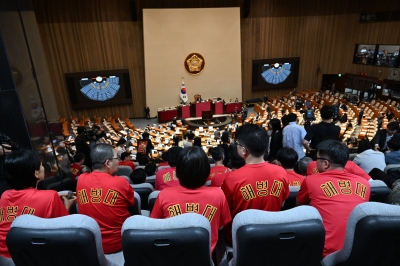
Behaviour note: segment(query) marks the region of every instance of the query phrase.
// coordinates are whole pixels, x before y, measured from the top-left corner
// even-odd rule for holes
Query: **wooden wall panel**
[[[182,0],[169,0],[161,1],[135,0],[138,21],[131,21],[130,0],[109,1],[105,0],[71,0],[65,1],[33,0],[36,15],[51,74],[55,93],[58,103],[59,112],[62,116],[103,115],[112,115],[116,112],[122,116],[142,117],[145,98],[142,13],[142,8],[189,8],[243,6],[243,0],[223,0],[219,1],[205,0],[192,1]],[[251,88],[252,59],[299,56],[301,60],[298,91],[319,88],[323,74],[365,72],[382,80],[388,76],[388,68],[352,64],[354,44],[362,43],[400,44],[400,22],[358,23],[360,12],[374,12],[400,9],[400,0],[388,0],[384,2],[376,0],[343,0],[327,1],[315,0],[301,1],[279,0],[251,0],[250,17],[241,19],[242,71],[242,99],[261,97],[266,91],[253,92]],[[115,68],[128,68],[130,72],[134,104],[103,108],[99,110],[87,110],[73,111],[70,106],[64,78],[66,72],[84,71]],[[291,90],[267,91],[270,96],[286,94]],[[317,73],[318,64],[322,70]]]

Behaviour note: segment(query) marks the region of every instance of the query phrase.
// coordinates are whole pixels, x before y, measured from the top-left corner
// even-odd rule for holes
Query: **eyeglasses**
[[[318,157],[317,156],[316,160],[325,160],[329,162],[330,163],[332,163],[332,161],[326,158]]]
[[[239,146],[243,146],[242,147],[247,150],[247,148],[241,144],[239,143],[237,142],[239,141],[235,141],[234,143]]]
[[[112,157],[114,158],[109,158],[104,161],[103,164],[107,162],[107,160],[112,161],[110,160],[118,159],[118,157]]]

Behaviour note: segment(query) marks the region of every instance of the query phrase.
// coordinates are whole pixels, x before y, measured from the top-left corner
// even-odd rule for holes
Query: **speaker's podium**
[[[212,120],[213,116],[213,111],[211,110],[207,111],[202,111],[202,120],[207,120],[205,121]]]
[[[193,103],[190,107],[190,111],[191,117],[202,117],[202,112],[205,111],[211,111],[211,103],[207,101],[205,101],[201,102]]]

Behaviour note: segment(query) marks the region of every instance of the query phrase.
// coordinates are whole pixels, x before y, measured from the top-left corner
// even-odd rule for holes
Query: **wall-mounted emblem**
[[[203,56],[198,53],[190,53],[186,58],[184,62],[185,69],[187,70],[189,74],[193,75],[197,75],[201,73],[203,70],[205,66],[205,61]]]

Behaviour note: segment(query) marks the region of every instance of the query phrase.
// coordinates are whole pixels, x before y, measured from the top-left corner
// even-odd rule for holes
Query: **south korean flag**
[[[183,102],[186,103],[188,100],[187,94],[185,86],[183,79],[182,78],[182,83],[180,93],[180,97]]]

